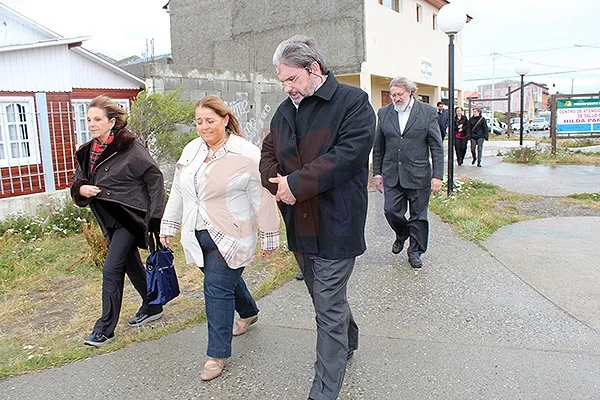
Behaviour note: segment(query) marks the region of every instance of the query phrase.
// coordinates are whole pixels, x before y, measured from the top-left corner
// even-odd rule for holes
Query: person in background
[[[263,183],[277,198],[286,226],[289,249],[294,252],[316,312],[317,334],[315,373],[309,399],[337,399],[343,382],[347,362],[358,347],[358,330],[347,300],[347,285],[354,267],[356,256],[364,253],[366,246],[364,232],[366,220],[369,159],[375,128],[375,113],[369,102],[367,93],[358,88],[338,83],[334,75],[327,68],[314,39],[302,36],[295,36],[280,43],[273,56],[273,63],[279,80],[288,96],[277,108],[270,125],[270,131],[263,141],[260,169]]]
[[[460,107],[456,107],[454,125],[453,129],[454,131],[454,145],[456,156],[456,161],[459,166],[463,164],[466,153],[467,148],[467,144],[469,133],[469,122],[465,115],[463,115],[463,109]]]
[[[444,108],[444,104],[442,102],[438,102],[437,105],[437,121],[441,135],[442,141],[444,140],[448,129],[449,119],[449,115],[448,111]]]
[[[250,325],[257,321],[259,310],[242,276],[245,267],[252,261],[256,247],[259,228],[263,255],[279,247],[279,216],[274,196],[262,187],[258,167],[260,156],[259,148],[242,137],[240,124],[230,108],[218,96],[206,96],[197,102],[195,109],[195,124],[199,137],[187,144],[176,164],[176,170],[168,202],[163,216],[160,233],[161,243],[170,248],[172,238],[181,232],[181,239],[187,262],[195,264],[204,272],[204,293],[208,330],[207,360],[204,365],[200,377],[205,382],[221,375],[227,360],[232,354],[232,337],[244,334]],[[237,310],[240,318],[234,323],[234,315]]]
[[[158,232],[165,203],[165,196],[163,175],[148,151],[127,128],[127,112],[107,96],[97,96],[90,104],[88,111],[88,128],[93,139],[80,147],[75,154],[78,164],[70,190],[74,203],[82,208],[89,205],[108,243],[108,252],[102,270],[102,315],[97,321],[90,336],[84,340],[84,344],[99,347],[113,340],[122,304],[125,274],[129,278],[142,299],[142,304],[135,316],[128,321],[129,326],[136,327],[162,317],[162,306],[147,304],[146,272],[137,248],[147,248],[148,232]]]
[[[390,95],[393,102],[378,110],[378,122],[373,152],[373,171],[376,189],[384,195],[384,213],[389,224],[395,233],[395,239],[392,245],[392,253],[399,254],[403,249],[406,240],[410,238],[407,254],[410,265],[415,269],[422,268],[421,255],[426,252],[428,245],[429,226],[427,214],[430,192],[436,193],[441,189],[443,173],[444,154],[442,140],[436,118],[436,110],[431,106],[421,102],[414,97],[417,87],[414,82],[403,76],[397,76],[390,83]],[[405,217],[409,210],[409,219]]]
[[[469,132],[470,146],[472,157],[472,166],[476,161],[478,167],[481,167],[481,163],[484,141],[489,139],[489,129],[485,118],[481,114],[482,111],[480,107],[475,107],[473,110],[473,115],[469,120]]]

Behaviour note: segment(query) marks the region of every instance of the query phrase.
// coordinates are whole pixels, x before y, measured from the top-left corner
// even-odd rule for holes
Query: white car
[[[549,128],[549,122],[544,119],[545,118],[534,118],[530,124],[530,129],[533,130],[548,130]]]
[[[520,120],[517,118],[512,118],[511,121],[511,131],[516,132],[520,131]],[[529,133],[530,129],[526,119],[524,119],[523,124],[523,128],[524,132]]]

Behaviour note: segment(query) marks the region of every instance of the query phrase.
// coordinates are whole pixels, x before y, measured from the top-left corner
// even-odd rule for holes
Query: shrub
[[[66,206],[59,210],[53,210],[44,212],[36,216],[31,216],[24,214],[13,214],[8,216],[4,221],[0,222],[0,235],[7,235],[20,234],[23,241],[30,241],[40,239],[44,236],[51,235],[68,236],[82,232],[81,226],[83,222],[88,222],[92,220],[93,216],[89,208],[84,208],[78,207],[69,202]]]
[[[107,254],[108,248],[106,239],[97,224],[93,220],[88,223],[82,222],[81,226],[84,237],[89,247],[90,253],[86,256],[95,267],[102,268]]]
[[[536,148],[528,147],[520,147],[510,150],[506,157],[508,161],[515,162],[515,163],[534,164],[536,163],[536,159],[540,152]]]

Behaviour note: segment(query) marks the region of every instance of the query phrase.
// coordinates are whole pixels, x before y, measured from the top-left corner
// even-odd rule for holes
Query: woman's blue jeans
[[[204,292],[205,306],[208,324],[208,337],[207,356],[213,358],[229,358],[231,354],[232,331],[235,311],[239,314],[240,318],[247,318],[257,315],[259,310],[242,277],[243,267],[236,269],[230,269],[206,229],[194,232],[203,252],[204,265],[202,269],[204,276]]]

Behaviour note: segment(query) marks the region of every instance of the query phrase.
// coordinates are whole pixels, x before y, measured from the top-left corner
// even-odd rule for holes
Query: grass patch
[[[474,180],[454,180],[454,191],[452,197],[447,197],[444,190],[432,196],[429,205],[431,210],[445,222],[454,226],[460,237],[471,241],[482,242],[500,227],[521,221],[530,218],[515,212],[510,211],[518,209],[513,204],[519,201],[528,201],[535,200],[535,196],[516,194],[505,190],[493,185]]]
[[[540,151],[533,148],[523,147],[511,150],[504,158],[503,161],[508,162],[530,164],[554,164],[577,165],[600,165],[600,154],[596,153],[589,153],[562,149],[558,149],[554,154],[550,151]]]
[[[594,202],[600,203],[600,193],[586,193],[582,194],[573,194],[566,197],[568,197],[573,199],[584,200],[588,200]]]
[[[0,244],[0,379],[62,365],[66,363],[117,350],[143,341],[155,339],[206,321],[202,296],[203,273],[196,267],[185,263],[182,246],[174,242],[175,263],[181,290],[181,295],[165,306],[165,315],[161,321],[139,328],[129,328],[125,321],[136,312],[140,304],[139,296],[127,279],[120,321],[115,331],[116,341],[99,349],[83,346],[83,340],[90,332],[101,311],[101,289],[102,271],[94,265],[90,257],[81,257],[90,250],[82,233],[66,237],[51,236],[25,241],[18,235],[2,237]],[[258,251],[254,262],[245,269],[244,276],[256,299],[263,297],[293,278],[297,271],[297,265],[292,253],[283,247],[263,259]],[[148,254],[142,251],[142,260]]]
[[[569,148],[587,147],[600,145],[600,138],[576,138],[572,139],[560,139],[557,143],[560,147]]]
[[[598,193],[592,193],[574,194],[570,195],[563,199],[563,202],[570,204],[574,204],[596,210],[600,210],[600,192]]]

